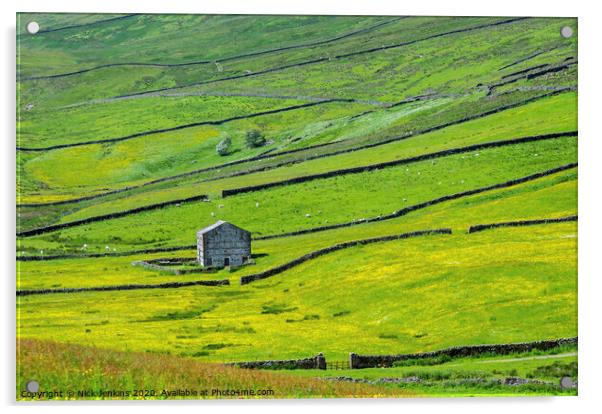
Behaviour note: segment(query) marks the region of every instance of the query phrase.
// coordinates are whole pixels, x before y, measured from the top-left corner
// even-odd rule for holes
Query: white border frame
[[[602,405],[597,399],[597,385],[601,382],[600,351],[601,336],[598,320],[602,312],[600,263],[597,259],[600,227],[600,163],[596,158],[601,155],[602,136],[599,125],[600,73],[601,64],[598,41],[602,39],[601,26],[594,2],[585,0],[559,1],[555,0],[541,1],[508,0],[493,3],[473,0],[398,2],[383,0],[299,0],[295,1],[259,0],[226,0],[196,3],[183,0],[171,0],[167,2],[126,2],[115,0],[85,3],[62,0],[17,0],[1,2],[3,61],[1,65],[3,86],[2,109],[1,113],[4,127],[3,146],[3,195],[2,210],[5,222],[1,253],[4,265],[3,284],[4,302],[1,307],[4,320],[1,342],[4,372],[0,377],[0,399],[9,409],[29,412],[39,407],[51,412],[77,412],[84,408],[92,412],[105,412],[109,408],[120,412],[133,409],[142,409],[146,412],[161,412],[170,404],[177,410],[210,410],[221,409],[257,412],[274,411],[300,412],[344,409],[353,412],[362,412],[372,406],[380,411],[418,410],[422,411],[473,412],[505,413],[509,411],[586,412]],[[45,12],[133,13],[278,14],[397,15],[570,16],[579,18],[579,176],[579,343],[579,397],[478,398],[375,400],[322,400],[141,402],[15,403],[15,295],[15,58],[15,15],[16,11]]]

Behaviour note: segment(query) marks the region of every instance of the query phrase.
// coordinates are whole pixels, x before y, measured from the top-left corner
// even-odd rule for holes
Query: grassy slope
[[[32,289],[113,285],[133,283],[162,283],[177,280],[196,280],[203,278],[230,279],[232,284],[237,284],[240,276],[264,270],[281,264],[312,251],[345,241],[374,237],[436,227],[451,227],[454,231],[464,233],[471,224],[553,217],[562,217],[576,214],[577,186],[576,171],[568,171],[507,189],[497,190],[417,211],[397,219],[326,231],[317,235],[309,234],[270,240],[255,241],[253,245],[256,265],[242,268],[234,272],[224,270],[208,275],[180,275],[164,274],[131,266],[132,261],[146,258],[167,257],[194,257],[194,251],[182,251],[170,253],[143,254],[99,259],[69,259],[44,262],[18,262],[20,279],[16,285],[21,289]],[[546,200],[540,206],[537,200]]]
[[[303,133],[308,124],[314,124],[318,129],[333,119],[346,118],[367,108],[364,104],[331,103],[282,113],[233,122],[218,126],[210,125],[157,134],[142,138],[113,144],[102,144],[64,149],[37,154],[20,153],[19,157],[23,168],[23,181],[20,186],[27,192],[55,192],[60,191],[75,195],[86,195],[92,192],[144,182],[160,177],[184,172],[258,154],[265,151],[265,147],[246,150],[244,139],[246,131],[253,129],[262,130],[268,140],[280,142]],[[233,140],[231,152],[235,157],[220,157],[214,147],[227,136]],[[64,166],[54,170],[53,175],[47,172],[55,165]],[[91,169],[94,164],[97,168]]]
[[[18,35],[30,36],[29,35],[26,28],[28,22],[35,21],[39,23],[41,32],[52,30],[62,29],[70,26],[94,23],[97,23],[109,19],[113,19],[118,17],[125,16],[125,14],[98,13],[90,14],[66,13],[32,13],[27,12],[23,13],[18,13],[17,21],[18,25]]]
[[[502,229],[469,235],[439,236],[383,243],[343,250],[293,268],[282,275],[248,285],[217,288],[208,287],[114,292],[18,297],[19,337],[58,340],[131,350],[151,350],[199,357],[210,361],[297,357],[323,352],[330,359],[344,359],[349,352],[368,353],[389,353],[427,351],[454,345],[520,341],[576,335],[576,263],[574,254],[576,247],[576,224],[570,223],[526,228]]]
[[[378,22],[391,19],[384,17],[352,18],[317,16],[271,16],[264,20],[262,30],[256,30],[256,20],[254,16],[219,15],[139,15],[127,19],[63,31],[21,38],[23,51],[22,73],[27,76],[36,76],[68,72],[103,64],[121,62],[182,63],[194,61],[219,59],[223,57],[326,39],[344,33],[371,26]],[[63,60],[53,60],[45,65],[40,65],[40,56],[63,56]],[[42,26],[45,18],[42,14],[38,20]]]
[[[306,47],[223,62],[218,65],[214,64],[164,68],[150,67],[136,67],[136,75],[127,67],[107,68],[71,77],[30,81],[23,83],[23,97],[29,101],[39,101],[40,105],[63,105],[95,99],[164,88],[182,87],[203,81],[221,79],[250,72],[258,72],[270,68],[275,68],[341,54],[394,44],[423,38],[427,36],[452,30],[484,24],[501,20],[496,18],[468,18],[462,21],[450,18],[417,17],[396,22],[359,35],[314,47]],[[201,50],[196,46],[186,48],[186,53],[193,53],[196,58],[190,60],[197,61],[208,53],[213,54],[218,53],[220,58],[245,53],[267,50],[292,44],[280,38],[270,37],[271,33],[256,30],[246,35],[246,42],[262,42],[263,47],[254,49],[245,48],[244,42],[232,42],[223,38],[211,45],[215,46],[224,41],[228,42],[228,48],[218,48],[210,47]],[[213,21],[219,26],[219,18],[223,18],[218,31],[228,31],[231,37],[236,31],[223,16],[219,16]],[[123,39],[115,47],[121,49],[124,54],[132,53],[130,39]],[[172,63],[174,58],[174,53],[155,57],[162,63]],[[181,33],[171,28],[172,34],[178,38],[179,47],[183,46]],[[327,32],[331,30],[325,27],[331,25],[326,18],[318,27]],[[352,24],[358,20],[342,17],[342,25]],[[157,47],[171,46],[165,38]],[[37,64],[36,71],[47,72],[46,68]],[[254,19],[248,16],[246,24],[253,25]],[[282,21],[282,17],[272,15],[268,20],[274,19]],[[99,88],[93,88],[88,83],[91,79]],[[372,25],[362,18],[360,22],[367,26]],[[107,33],[94,33],[102,39]],[[39,38],[35,41],[45,44],[49,42]],[[103,45],[112,41],[110,38],[102,40]],[[303,32],[298,29],[294,31],[298,37]],[[233,48],[237,50],[229,54],[223,53]],[[139,33],[140,39],[144,42],[144,33]],[[56,87],[49,90],[45,87],[49,84]],[[149,25],[149,31],[154,29],[158,26]],[[198,33],[188,39],[194,40]],[[149,56],[154,56],[153,52],[149,50]],[[63,49],[58,53],[66,53]],[[97,28],[91,32],[98,32]],[[292,23],[289,17],[288,24]]]
[[[142,100],[118,101],[110,105],[100,104],[70,108],[60,111],[33,113],[30,117],[28,112],[22,112],[20,127],[19,146],[32,148],[109,139],[166,128],[170,128],[192,123],[218,121],[232,117],[241,116],[303,104],[302,100],[239,97],[157,97]]]
[[[235,188],[283,180],[295,177],[401,159],[446,149],[526,136],[576,130],[575,120],[570,114],[576,98],[572,93],[549,98],[483,118],[422,135],[369,149],[304,162],[253,174],[205,182],[201,182],[197,179],[164,189],[149,191],[122,199],[107,202],[95,201],[91,206],[63,216],[61,221],[67,221],[134,208],[143,205],[201,194],[209,194],[214,197],[218,197],[224,189]]]
[[[84,188],[88,191],[92,190],[102,182],[105,186],[112,181],[125,182],[132,182],[147,176],[163,175],[162,169],[168,168],[168,171],[174,172],[172,165],[176,160],[179,168],[191,167],[191,148],[195,160],[203,159],[202,164],[206,165],[208,161],[215,161],[214,148],[218,138],[213,132],[214,139],[209,145],[199,148],[197,135],[193,130],[183,134],[175,134],[169,141],[179,140],[182,144],[175,148],[166,148],[164,142],[152,143],[146,153],[146,157],[133,157],[134,153],[139,155],[140,147],[134,144],[131,148],[121,145],[114,149],[98,148],[91,152],[87,149],[81,149],[63,152],[63,157],[52,155],[33,160],[31,166],[25,167],[25,173],[32,173],[32,181],[44,183],[40,187],[50,186],[55,192],[58,187],[75,187]],[[428,82],[429,88],[441,92],[459,92],[464,93],[480,82],[488,82],[481,76],[488,76],[491,83],[497,74],[493,67],[501,66],[503,62],[517,58],[528,51],[526,49],[529,44],[524,37],[516,37],[516,30],[512,30],[509,25],[440,38],[410,46],[416,48],[417,52],[436,60],[432,62],[420,62],[421,70],[439,73],[438,77],[419,75],[423,82]],[[398,100],[411,94],[407,86],[397,85],[389,83],[402,80],[411,84],[423,93],[428,90],[414,83],[406,74],[416,71],[416,60],[407,58],[414,53],[403,48],[350,59],[350,67],[337,67],[335,71],[329,68],[330,63],[320,64],[310,70],[304,68],[301,73],[304,76],[311,76],[312,80],[320,81],[320,91],[324,91],[324,87],[335,87],[337,92],[343,89],[334,79],[326,79],[322,82],[319,76],[331,76],[334,72],[339,77],[354,74],[348,83],[353,81],[354,88],[351,92],[352,97],[361,97],[361,88],[368,86],[370,94],[369,99],[373,99],[379,91],[403,91],[403,96],[394,96],[391,100]],[[83,166],[72,166],[78,173],[66,175],[62,180],[46,181],[48,178],[41,173],[48,164],[60,164],[62,159],[82,157],[86,158],[103,159],[103,169],[108,169],[112,174],[107,174],[101,177],[90,177]],[[453,24],[447,21],[438,19],[423,21],[419,19],[404,19],[398,23],[409,27],[409,36],[424,33],[425,29],[424,25],[428,25],[428,31],[441,31],[454,28],[445,26]],[[535,19],[515,23],[519,25],[526,25],[525,29],[529,31],[529,40],[546,44],[551,37],[551,31],[544,21]],[[316,122],[313,128],[309,128],[310,134],[305,138],[302,130],[289,129],[284,131],[275,131],[275,138],[278,143],[288,136],[295,137],[299,135],[303,138],[302,145],[306,145],[317,142],[322,142],[315,135],[325,128]],[[294,79],[294,90],[291,94],[312,94],[312,84],[300,78],[299,73],[293,72],[285,72],[269,76],[278,76],[278,81]],[[357,82],[357,77],[368,78],[369,73],[359,68],[368,61],[372,65],[380,59],[384,62],[385,67],[378,70],[376,78],[386,80],[384,84],[374,85],[365,85],[365,82]],[[142,165],[136,161],[142,158],[146,158],[153,153],[167,150],[172,162],[160,165],[152,161],[146,162]],[[223,85],[226,91],[232,92],[239,88],[256,93],[265,92],[252,86],[246,89],[243,80],[237,80]],[[61,90],[61,96],[65,96],[70,90],[78,90],[80,83],[64,88],[55,83],[52,88],[43,88],[43,90]],[[253,81],[260,81],[263,85],[267,81],[270,86],[269,92],[280,91],[279,83],[262,76]],[[488,30],[495,30],[501,39],[507,39],[493,45],[483,40],[492,33]],[[442,42],[458,43],[458,38],[467,37],[470,41],[461,42],[463,50],[458,50],[454,47],[442,47]],[[385,63],[395,61],[409,67],[405,68],[388,67]],[[36,101],[29,98],[26,90],[21,91],[23,104]],[[488,66],[478,65],[473,65],[471,70],[462,67],[476,61],[480,62],[486,61]],[[243,131],[231,130],[226,132],[236,136],[242,135],[245,124],[238,125]],[[561,47],[569,53],[575,47],[570,41]],[[289,123],[287,119],[271,119],[270,124]],[[461,78],[464,85],[459,88],[449,87]],[[351,38],[346,40],[357,50],[357,39]],[[326,132],[331,136],[339,134],[338,127]],[[106,125],[103,121],[102,128],[122,128],[119,126]],[[447,75],[441,71],[453,69],[453,73]],[[94,84],[99,91],[107,88],[100,87],[96,81]],[[111,77],[112,83],[119,84],[115,77]],[[242,152],[238,155],[252,155],[252,153]],[[336,120],[338,117],[329,116],[328,120]],[[513,53],[513,56],[505,56],[504,53]],[[480,48],[476,48],[475,44],[484,45]],[[29,88],[27,81],[22,87]],[[116,111],[122,102],[117,102]],[[108,158],[106,152],[113,152]],[[336,44],[337,50],[342,46]],[[28,164],[28,158],[23,161]],[[401,72],[405,76],[398,76]],[[454,21],[454,25],[460,24]],[[467,25],[467,21],[461,24]],[[290,55],[286,54],[287,60]],[[267,126],[258,125],[263,128]],[[176,151],[173,155],[169,153]],[[552,60],[557,59],[551,56]],[[283,55],[278,58],[283,59]]]
[[[559,50],[545,56],[547,61],[556,62],[575,54],[572,42],[558,43],[555,24],[550,26],[549,21],[535,19],[468,32],[445,36],[401,47],[353,57],[338,59],[310,66],[290,68],[285,71],[238,79],[234,82],[208,84],[182,90],[215,90],[226,86],[234,92],[265,90],[265,84],[269,85],[269,90],[284,94],[301,89],[310,94],[349,97],[368,97],[385,101],[396,101],[403,97],[418,95],[431,91],[458,94],[465,93],[481,83],[487,84],[498,80],[500,76],[511,71],[498,72],[499,68],[530,52],[534,44],[561,46]],[[492,36],[497,40],[491,43]],[[517,29],[522,31],[518,36]]]
[[[363,380],[374,381],[385,378],[419,378],[422,383],[412,383],[388,384],[388,388],[410,390],[431,396],[483,396],[492,395],[496,396],[511,395],[576,395],[577,389],[560,389],[559,383],[562,376],[574,376],[577,356],[561,356],[576,352],[576,349],[564,349],[565,353],[553,354],[527,353],[518,355],[455,359],[449,362],[432,366],[412,366],[383,369],[373,368],[358,370],[340,370],[334,371],[306,370],[290,371],[290,373],[303,377],[324,377],[328,378],[339,377],[358,378]],[[488,384],[487,381],[504,380],[508,377],[521,377],[533,380],[544,381],[549,385],[535,385],[509,386]],[[469,383],[471,379],[483,379],[485,384]]]
[[[471,224],[577,214],[577,171],[570,170],[520,185],[433,206],[396,219],[300,236],[253,242],[257,265],[206,275],[171,276],[130,266],[132,259],[193,256],[193,251],[108,258],[17,263],[19,289],[150,283],[205,278],[229,278],[232,286],[18,297],[18,336],[138,351],[170,353],[207,361],[301,357],[324,351],[328,359],[345,359],[350,351],[365,353],[417,352],[454,345],[531,340],[576,335],[576,223],[495,230],[469,235],[465,231]],[[70,220],[179,197],[274,180],[415,155],[450,147],[521,136],[575,129],[576,95],[570,92],[472,122],[368,150],[311,161],[303,158],[401,135],[541,94],[548,89],[576,85],[576,68],[498,88],[487,98],[477,83],[493,84],[511,72],[576,56],[576,39],[560,40],[556,26],[575,23],[572,19],[531,19],[442,37],[394,49],[173,91],[196,94],[270,94],[303,97],[346,97],[391,102],[422,93],[439,92],[436,98],[389,109],[363,104],[332,104],[213,127],[199,127],[111,145],[83,147],[40,154],[19,154],[19,202],[72,198],[251,156],[270,147],[279,151],[337,140],[335,145],[240,165],[69,207],[19,209],[27,226]],[[192,244],[195,230],[222,217],[260,234],[269,234],[379,215],[446,194],[497,183],[576,160],[576,138],[561,139],[487,150],[377,171],[323,180],[146,213],[17,241],[20,251],[28,254],[62,252],[105,251],[105,245],[120,252],[145,247]],[[235,115],[288,101],[262,98],[152,97],[89,104],[72,108],[59,107],[122,94],[189,84],[394,43],[499,20],[487,18],[456,19],[423,17],[406,19],[320,47],[306,47],[223,63],[221,72],[216,64],[176,68],[109,68],[70,77],[19,83],[20,131],[31,146],[109,137],[228,113]],[[120,21],[22,39],[20,74],[27,76],[82,68],[130,57],[144,48],[147,61],[178,62],[274,47],[275,32],[294,45],[302,39],[287,35],[302,32],[304,43],[386,20],[301,18],[305,30],[299,30],[295,18],[270,17],[265,31],[245,31],[253,18],[238,16],[192,16],[175,25],[173,16],[149,16]],[[60,366],[63,377],[50,374],[58,368],[48,361],[47,380],[60,386],[67,378],[87,387],[127,387],[159,383],[181,387],[191,383],[172,379],[170,368],[182,362],[167,355],[153,359],[151,372],[136,368],[149,363],[149,356],[110,353],[107,358],[133,367],[127,372],[103,359],[83,376],[91,350],[28,342],[30,356],[69,352],[74,368]],[[340,242],[435,227],[452,227],[455,234],[389,242],[343,250],[306,263],[274,277],[245,286],[237,285],[238,278],[282,263],[319,248]],[[289,167],[205,183],[201,180],[273,164],[283,160],[306,161]],[[275,143],[256,151],[242,147],[245,130],[260,128]],[[216,157],[213,147],[224,136],[233,136],[235,152],[229,157]],[[206,25],[203,39],[195,32],[174,49],[173,40],[200,20]],[[210,49],[201,43],[223,44],[234,24],[245,40]],[[227,385],[244,386],[248,373],[226,372]],[[305,397],[306,384],[285,379],[283,387]],[[555,49],[503,70],[498,68],[547,48]],[[474,369],[475,361],[466,361],[450,371],[460,374]],[[445,395],[450,387],[413,390]],[[525,375],[536,363],[513,363]],[[337,385],[326,385],[325,395],[341,395]],[[119,112],[136,115],[137,123],[114,113]],[[53,119],[70,119],[65,131]],[[272,375],[249,380],[269,384]],[[97,44],[94,55],[80,45]],[[206,367],[188,364],[194,375]],[[395,369],[391,375],[408,374],[408,369]],[[162,117],[151,116],[159,107]]]
[[[287,148],[301,142],[317,143],[332,142],[329,146],[264,159],[222,169],[224,174],[272,165],[286,161],[302,161],[307,157],[339,151],[386,140],[392,137],[407,136],[419,131],[542,95],[542,92],[517,91],[509,95],[500,95],[492,98],[482,95],[452,100],[446,99],[417,103],[388,110],[380,110],[354,118],[350,116],[366,106],[361,104],[343,104],[331,103],[303,109],[228,123],[220,126],[208,126],[161,134],[110,145],[95,145],[54,151],[39,154],[19,153],[20,179],[18,185],[21,195],[20,202],[50,201],[57,198],[67,199],[104,191],[157,178],[245,158],[270,149]],[[529,116],[528,125],[532,131],[534,123],[540,124],[540,130],[551,130],[545,124],[574,129],[574,121],[553,107],[557,106],[574,110],[575,96],[569,93],[563,98],[542,98],[541,104],[533,103],[514,109],[507,110],[509,114],[520,115],[522,119]],[[253,150],[244,148],[244,133],[251,129],[261,129],[273,144]],[[220,157],[215,154],[215,145],[226,136],[233,138],[233,151],[228,157]],[[222,171],[215,171],[150,187],[161,188],[177,183],[194,182],[197,178],[218,176]],[[71,167],[60,168],[50,177],[45,170],[55,165]],[[102,165],[102,171],[92,170],[88,167],[91,162]],[[547,115],[552,113],[559,119],[551,124]],[[499,126],[485,125],[490,129]],[[158,154],[164,154],[163,160]],[[73,160],[82,160],[74,164]]]
[[[380,170],[348,175],[270,189],[207,202],[190,203],[76,227],[19,240],[19,249],[35,246],[37,241],[56,243],[54,247],[64,251],[76,251],[85,243],[97,249],[106,244],[114,245],[122,251],[134,247],[171,246],[191,243],[196,230],[219,219],[235,222],[253,232],[254,236],[269,235],[388,214],[399,209],[446,195],[503,182],[573,162],[576,158],[576,138],[559,138],[553,140],[489,149],[451,156],[437,160],[420,162],[409,166],[398,166]],[[132,233],[129,228],[144,225],[144,234]]]
[[[89,347],[30,340],[21,340],[16,344],[20,363],[17,368],[17,399],[31,399],[21,395],[28,380],[35,378],[41,385],[40,391],[63,391],[63,396],[48,399],[75,399],[67,395],[67,390],[74,391],[82,390],[91,391],[95,394],[110,391],[154,390],[157,396],[144,398],[131,395],[127,398],[119,397],[87,397],[87,399],[164,399],[163,391],[173,392],[184,390],[207,391],[207,396],[187,397],[196,399],[203,398],[291,398],[405,396],[415,395],[414,393],[360,384],[342,384],[259,371],[245,370],[213,364],[200,363],[190,359],[161,355],[114,351]],[[260,397],[244,396],[217,397],[214,390],[273,390],[273,395]]]

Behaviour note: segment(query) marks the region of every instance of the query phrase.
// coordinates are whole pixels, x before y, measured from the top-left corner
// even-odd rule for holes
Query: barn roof
[[[205,234],[225,224],[227,224],[240,230],[247,233],[251,233],[250,232],[223,220],[219,220],[213,224],[206,227],[196,232],[197,236],[197,237],[201,235]]]

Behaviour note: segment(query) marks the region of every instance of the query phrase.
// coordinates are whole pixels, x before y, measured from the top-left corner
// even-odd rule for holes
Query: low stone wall
[[[565,338],[522,343],[504,344],[478,345],[453,347],[441,350],[430,352],[411,354],[387,355],[360,355],[353,353],[350,354],[350,368],[355,369],[377,367],[392,367],[394,362],[403,360],[429,358],[441,356],[448,356],[453,358],[473,356],[488,353],[501,355],[536,350],[549,350],[564,345],[578,345],[578,337],[572,338]]]
[[[503,222],[484,224],[480,224],[474,225],[469,227],[468,233],[473,233],[482,231],[494,228],[503,227],[516,227],[536,225],[545,224],[558,223],[565,222],[578,221],[578,215],[559,218],[548,218],[544,219],[524,220],[507,222]]]
[[[138,266],[146,268],[146,269],[159,271],[172,273],[176,275],[199,273],[209,273],[216,272],[217,268],[206,268],[202,267],[186,269],[175,269],[170,266],[170,264],[174,264],[190,262],[196,262],[195,258],[161,258],[157,259],[141,260],[132,262],[132,266]]]
[[[540,178],[577,167],[578,163],[571,163],[566,165],[526,176],[501,183],[462,192],[447,195],[421,203],[403,208],[391,214],[348,222],[343,223],[317,227],[279,234],[263,236],[254,238],[254,240],[262,240],[300,235],[346,227],[360,224],[387,220],[399,217],[407,214],[411,212],[444,202],[470,196],[489,191],[513,186]]]
[[[241,285],[247,284],[257,280],[264,279],[278,274],[307,261],[332,252],[359,245],[364,245],[379,242],[390,241],[420,236],[440,234],[451,234],[451,229],[447,228],[441,229],[433,229],[400,234],[352,241],[341,243],[311,252],[298,258],[281,265],[262,272],[241,277],[240,281]]]
[[[495,88],[516,82],[523,79],[531,79],[542,76],[546,74],[560,71],[566,69],[571,66],[578,64],[575,60],[574,62],[564,63],[557,65],[552,66],[546,65],[538,67],[534,67],[529,70],[525,69],[524,71],[515,72],[515,76],[511,76],[511,74],[502,77],[502,80],[496,83],[489,85],[488,88],[489,88],[488,95],[492,93]],[[534,70],[533,72],[530,70]]]
[[[186,282],[173,282],[158,284],[132,284],[124,285],[104,286],[80,288],[69,288],[47,289],[19,290],[15,291],[17,296],[39,295],[44,294],[69,293],[74,293],[92,291],[111,291],[128,290],[168,288],[176,288],[194,286],[216,286],[229,285],[229,281],[226,279],[224,280],[206,280]]]
[[[82,254],[52,255],[42,256],[38,255],[26,256],[17,256],[16,261],[43,261],[52,260],[71,259],[90,258],[113,257],[127,256],[141,254],[145,254],[169,252],[185,250],[196,250],[197,246],[195,245],[187,245],[185,246],[178,246],[159,248],[145,249],[121,252],[100,253]]]
[[[313,357],[293,360],[271,360],[257,361],[241,362],[229,363],[225,365],[235,366],[240,368],[251,369],[317,369],[326,370],[326,360],[322,353],[321,353]]]
[[[222,197],[226,197],[242,193],[253,192],[275,187],[306,182],[318,179],[322,179],[351,174],[361,173],[390,167],[458,154],[484,149],[544,140],[553,139],[566,136],[577,136],[577,131],[568,131],[568,132],[539,135],[484,143],[449,149],[398,160],[350,168],[337,170],[316,174],[303,176],[279,181],[232,189],[227,189],[222,191]]]
[[[17,237],[27,237],[46,233],[54,231],[86,224],[118,218],[147,211],[164,208],[165,207],[185,203],[199,201],[205,201],[209,198],[204,194],[186,198],[148,205],[132,209],[98,216],[95,216],[84,219],[58,224],[38,228],[17,233]]]

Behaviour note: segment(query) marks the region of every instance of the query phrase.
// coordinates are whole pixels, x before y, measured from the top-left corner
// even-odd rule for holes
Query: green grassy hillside
[[[59,324],[62,336],[76,342],[123,349],[169,352],[218,361],[291,358],[323,352],[329,359],[345,359],[348,353],[397,353],[425,351],[469,343],[495,343],[572,336],[576,331],[576,260],[576,224],[560,224],[522,229],[495,230],[471,235],[433,236],[346,249],[298,266],[281,275],[245,286],[207,287],[103,293],[87,293],[28,296],[20,299],[20,335],[50,340],[57,334],[53,321]],[[481,328],[466,330],[467,325]]]
[[[35,293],[17,296],[18,338],[36,355],[49,346],[53,352],[90,352],[75,345],[105,348],[109,359],[147,361],[138,352],[160,353],[157,364],[177,365],[182,358],[198,360],[199,373],[208,362],[301,358],[323,352],[328,361],[345,360],[350,352],[366,354],[414,353],[454,346],[543,340],[577,335],[577,223],[572,221],[499,228],[468,234],[470,225],[561,218],[577,216],[577,39],[559,36],[561,25],[577,26],[574,19],[535,18],[111,15],[67,15],[19,14],[17,146],[17,290]],[[353,377],[376,383],[358,385],[300,379],[282,379],[287,395],[308,396],[374,392],[443,395],[572,394],[549,383],[559,371],[572,373],[576,355],[562,356],[554,374],[542,360],[492,362],[490,370],[477,370],[480,361],[453,361],[431,368],[398,367]],[[195,231],[221,218],[253,232],[253,265],[207,273],[175,274],[131,265],[135,261],[162,258],[194,258]],[[80,376],[85,364],[75,357],[68,368],[44,377],[59,387],[71,381],[94,387],[147,384],[145,371],[128,372],[121,365],[107,381]],[[240,285],[241,277],[274,269],[314,251],[349,242],[444,227],[452,232],[351,246],[313,258],[262,280]],[[118,287],[226,279],[230,285],[39,294],[41,290]],[[238,385],[257,380],[263,385],[284,378],[280,373],[262,377],[227,371]],[[381,387],[378,377],[422,377],[421,385]],[[511,373],[544,382],[520,388],[502,384]],[[247,132],[259,131],[266,141],[255,148],[246,144]],[[43,30],[32,37],[21,28],[34,18]],[[227,137],[232,143],[226,154],[217,154],[216,145]],[[222,191],[268,184],[226,197]],[[325,374],[307,370],[297,375],[337,377],[330,369]],[[490,385],[465,385],[476,375]],[[165,374],[164,385],[182,383]],[[20,364],[23,380],[32,366]],[[181,200],[207,194],[207,201]],[[102,360],[91,369],[102,372]]]

